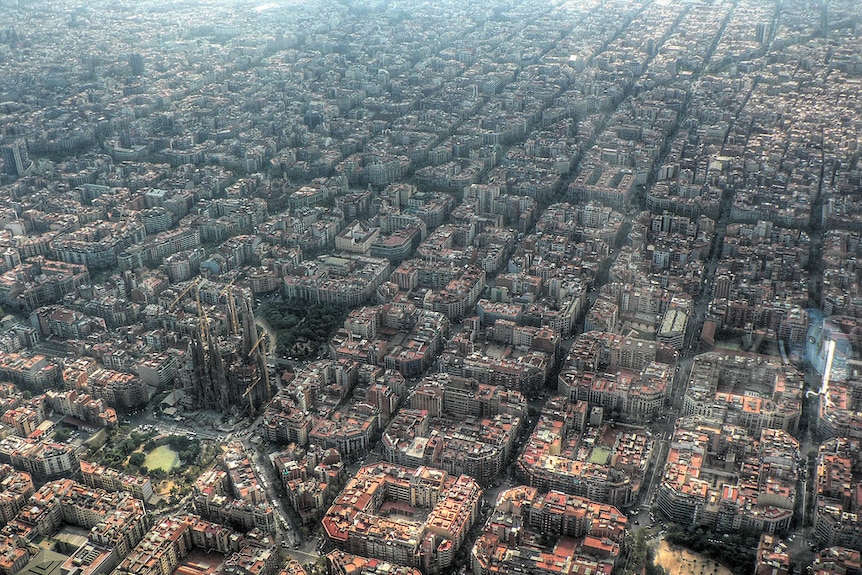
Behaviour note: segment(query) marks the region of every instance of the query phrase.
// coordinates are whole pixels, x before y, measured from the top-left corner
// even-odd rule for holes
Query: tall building
[[[3,147],[3,155],[5,163],[5,173],[12,176],[23,176],[32,168],[32,162],[28,155],[26,143],[19,140]]]
[[[827,36],[828,32],[828,0],[821,0],[821,14],[820,31],[823,36]]]
[[[145,70],[144,58],[141,54],[137,53],[133,53],[129,55],[128,59],[132,76],[140,76],[144,74]]]
[[[190,356],[192,364],[191,393],[199,406],[225,413],[236,409],[247,410],[253,414],[271,399],[264,349],[265,343],[257,334],[250,296],[244,289],[228,287],[217,296],[225,299],[227,322],[227,336],[216,332],[216,322],[210,321],[205,308],[200,305],[200,294],[198,294],[199,316],[199,328],[193,333],[190,345]]]

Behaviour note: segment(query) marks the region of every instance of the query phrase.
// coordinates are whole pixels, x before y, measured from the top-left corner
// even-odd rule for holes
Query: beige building
[[[363,255],[368,254],[374,241],[377,237],[379,233],[379,229],[371,226],[364,222],[356,220],[350,224],[335,236],[335,246],[337,250]]]

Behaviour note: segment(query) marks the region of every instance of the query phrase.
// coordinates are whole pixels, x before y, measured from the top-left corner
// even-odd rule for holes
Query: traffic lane
[[[261,455],[252,447],[246,446],[249,454],[253,469],[259,478],[268,497],[269,502],[280,517],[280,524],[286,528],[291,544],[296,540],[301,540],[301,536],[292,521],[284,506],[282,498],[276,489],[276,482],[278,479],[269,466],[261,462]]]
[[[310,553],[300,550],[288,549],[284,549],[284,550],[288,556],[296,560],[301,564],[312,563],[316,562],[321,556],[315,553]]]

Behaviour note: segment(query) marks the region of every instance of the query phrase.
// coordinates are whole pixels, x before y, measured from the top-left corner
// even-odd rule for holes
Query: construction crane
[[[255,379],[242,395],[243,399],[247,396],[249,397],[249,407],[251,416],[255,413],[254,404],[254,397],[252,393],[256,388],[259,383],[263,380],[265,385],[269,386],[269,377],[266,362],[266,351],[264,347],[262,350],[262,355],[261,368],[262,374],[257,376]],[[267,332],[265,330],[257,340],[248,353],[248,357],[251,357],[254,352],[259,348],[261,344],[267,336]],[[267,400],[269,394],[267,393]]]
[[[249,407],[250,411],[248,415],[253,416],[255,412],[254,407],[254,397],[252,393],[257,386],[261,380],[261,376],[257,376],[255,379],[242,395],[243,400],[247,395],[249,399]]]
[[[239,325],[236,308],[236,304],[232,294],[229,294],[227,301],[228,312],[231,323],[232,333],[237,335],[239,332]],[[220,298],[230,290],[236,280],[240,276],[236,275],[219,291],[218,297]]]
[[[219,294],[219,298],[223,295],[229,290],[236,280],[238,276],[234,276],[220,291]]]
[[[232,333],[235,335],[239,335],[239,325],[236,307],[236,303],[234,299],[233,294],[228,295],[227,305],[228,311],[230,317]]]
[[[176,298],[168,307],[169,311],[173,309],[188,293],[198,285],[200,279],[195,279],[197,280],[192,281],[188,286],[184,288]]]
[[[249,400],[249,407],[251,416],[255,415],[254,400],[254,396],[251,394],[262,380],[267,387],[264,402],[268,401],[270,399],[269,394],[269,378],[268,369],[264,358],[262,365],[262,374],[257,376],[254,380],[248,387],[241,397],[244,399],[248,396]],[[259,344],[263,337],[261,337],[257,344]]]
[[[264,339],[266,338],[267,334],[265,331],[261,335],[257,341],[250,350],[248,354],[249,358],[259,346]],[[265,351],[264,354],[265,356]]]

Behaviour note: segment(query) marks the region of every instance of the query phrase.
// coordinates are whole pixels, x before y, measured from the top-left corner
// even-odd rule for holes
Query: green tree
[[[306,570],[309,575],[326,575],[327,571],[327,561],[324,557],[320,557],[312,564],[306,564]]]
[[[129,461],[130,465],[137,467],[141,466],[145,462],[145,457],[144,453],[140,452],[133,452],[129,457]]]
[[[71,434],[70,430],[64,427],[61,427],[56,430],[54,434],[54,441],[61,443],[66,442],[70,438]]]
[[[119,447],[121,452],[126,456],[130,455],[138,446],[139,444],[131,439],[126,439],[121,443]]]

